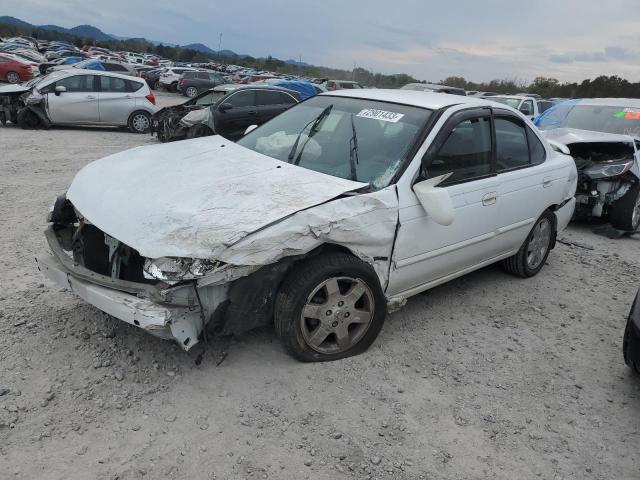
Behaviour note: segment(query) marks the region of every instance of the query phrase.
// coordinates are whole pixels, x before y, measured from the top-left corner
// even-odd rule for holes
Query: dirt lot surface
[[[0,479],[343,479],[640,479],[640,378],[631,374],[622,361],[621,342],[625,320],[640,279],[640,239],[628,238],[612,240],[592,234],[590,226],[572,226],[560,237],[577,245],[558,244],[541,273],[531,280],[515,279],[492,266],[413,298],[405,308],[389,317],[375,345],[362,356],[332,363],[303,365],[287,357],[270,328],[237,338],[212,341],[199,367],[195,362],[199,350],[185,354],[174,346],[104,314],[41,277],[33,260],[44,248],[45,217],[56,196],[65,191],[77,171],[92,160],[139,145],[155,143],[152,138],[112,129],[57,129],[27,132],[9,125],[0,129],[0,264],[2,272],[0,299]],[[177,99],[160,97],[166,104]]]

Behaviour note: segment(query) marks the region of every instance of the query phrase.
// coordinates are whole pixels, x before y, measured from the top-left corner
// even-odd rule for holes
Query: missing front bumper
[[[201,311],[199,307],[179,307],[160,304],[148,299],[138,297],[132,294],[112,289],[78,278],[71,274],[57,258],[49,254],[45,254],[36,259],[38,268],[45,276],[59,285],[72,291],[81,298],[102,311],[127,323],[139,327],[156,336],[166,339],[174,339],[184,350],[188,350],[196,344],[202,331],[203,324]]]

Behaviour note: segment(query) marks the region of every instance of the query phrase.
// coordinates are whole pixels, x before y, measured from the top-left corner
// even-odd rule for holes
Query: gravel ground
[[[515,279],[492,266],[412,298],[404,309],[390,316],[374,346],[362,356],[326,364],[299,364],[285,354],[271,329],[259,330],[238,338],[212,340],[199,367],[195,362],[198,352],[183,353],[178,348],[104,314],[42,278],[32,260],[44,247],[45,216],[57,195],[64,192],[76,172],[90,161],[137,145],[154,143],[153,138],[110,129],[57,129],[27,132],[9,125],[0,129],[0,193],[2,290],[0,294],[0,478],[7,479],[315,479],[640,479],[640,378],[631,374],[622,361],[621,342],[625,320],[638,284],[640,241],[636,238],[609,239],[593,234],[589,225],[571,226],[561,237],[578,245],[558,244],[539,276],[528,280]],[[162,104],[177,103],[176,96],[160,96]]]

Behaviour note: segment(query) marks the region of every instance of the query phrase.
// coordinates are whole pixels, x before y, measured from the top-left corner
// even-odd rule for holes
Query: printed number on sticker
[[[399,121],[404,115],[398,113],[387,111],[375,109],[364,109],[357,114],[357,117],[367,118],[379,120],[389,122],[395,123]]]

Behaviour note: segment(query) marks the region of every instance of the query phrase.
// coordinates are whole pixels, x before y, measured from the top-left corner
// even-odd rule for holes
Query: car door
[[[216,133],[233,140],[240,138],[248,126],[258,123],[257,109],[256,104],[256,89],[243,89],[232,93],[222,100],[215,113],[215,119]],[[221,105],[229,106],[231,108],[225,109]]]
[[[560,197],[551,193],[563,185],[565,175],[551,165],[545,163],[547,153],[544,145],[535,132],[521,118],[506,110],[494,110],[496,168],[498,176],[497,244],[501,253],[516,252],[524,242],[537,218]]]
[[[491,112],[489,108],[461,110],[450,117],[434,139],[423,160],[423,168],[418,180],[452,174],[446,181],[440,184],[449,193],[455,212],[453,224],[446,226],[440,225],[428,216],[411,188],[399,188],[399,228],[394,251],[388,294],[392,295],[425,289],[493,261],[498,254],[495,238],[497,215],[497,183],[492,143]]]
[[[76,124],[99,123],[99,113],[98,94],[95,87],[95,75],[73,75],[56,81],[43,89],[42,93],[46,92],[47,102],[47,113],[53,124]],[[59,86],[65,87],[66,91],[62,92],[56,92],[55,88]]]
[[[126,125],[129,115],[135,108],[135,97],[128,85],[128,81],[118,77],[106,75],[100,75],[99,80],[100,89],[99,96],[99,101],[100,123],[111,125]]]

